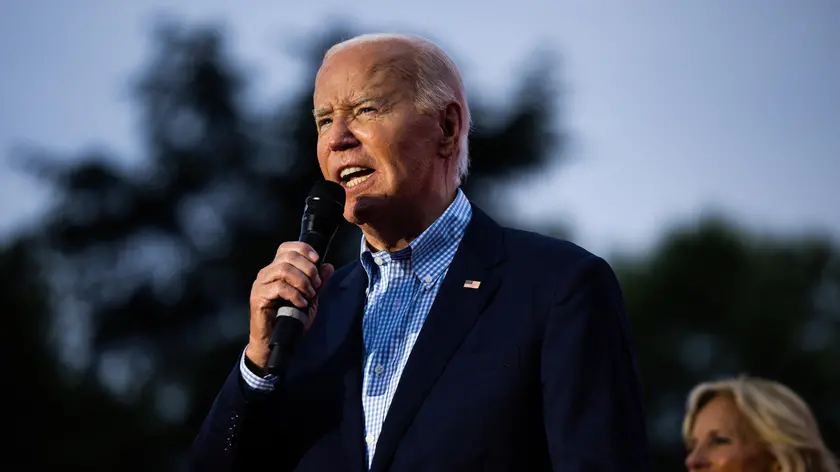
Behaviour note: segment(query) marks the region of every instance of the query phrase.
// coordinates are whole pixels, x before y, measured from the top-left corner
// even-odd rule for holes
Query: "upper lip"
[[[339,182],[343,181],[341,174],[344,170],[353,167],[358,167],[370,169],[375,170],[373,167],[363,162],[357,161],[350,161],[352,162],[341,163],[334,171],[334,175],[335,179]]]

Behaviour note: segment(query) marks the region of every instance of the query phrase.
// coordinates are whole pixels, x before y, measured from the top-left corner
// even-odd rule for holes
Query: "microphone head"
[[[346,197],[344,188],[339,184],[331,181],[323,180],[315,183],[307,198],[303,216],[301,222],[301,235],[300,240],[309,243],[322,258],[326,253],[332,238],[343,221],[344,206]]]
[[[317,182],[316,182],[310,191],[307,199],[320,200],[326,202],[338,204],[343,209],[346,200],[345,189],[338,183],[327,180],[322,180]]]

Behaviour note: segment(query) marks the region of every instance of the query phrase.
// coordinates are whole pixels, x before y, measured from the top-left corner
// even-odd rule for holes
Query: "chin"
[[[348,222],[352,224],[357,226],[361,224],[357,217],[353,208],[348,205],[345,207],[344,214],[344,219]]]
[[[347,200],[344,215],[346,220],[351,223],[357,225],[361,225],[373,223],[379,218],[387,214],[387,198],[380,196],[365,195],[363,196],[357,196]]]

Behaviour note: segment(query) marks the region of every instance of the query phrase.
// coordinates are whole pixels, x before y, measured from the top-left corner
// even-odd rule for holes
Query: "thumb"
[[[329,279],[335,271],[334,266],[328,263],[324,263],[320,268],[319,273],[321,280],[321,286],[312,301],[309,312],[309,320],[305,327],[305,331],[309,329],[314,321],[317,314],[320,290],[324,287]]]
[[[321,281],[321,289],[325,286],[330,277],[334,274],[335,270],[334,266],[329,263],[324,263],[320,268],[319,274]]]

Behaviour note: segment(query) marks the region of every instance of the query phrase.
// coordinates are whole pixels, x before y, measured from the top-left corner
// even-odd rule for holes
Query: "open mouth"
[[[365,181],[375,172],[373,169],[361,167],[349,167],[342,170],[340,176],[341,181],[347,188],[351,188]]]

